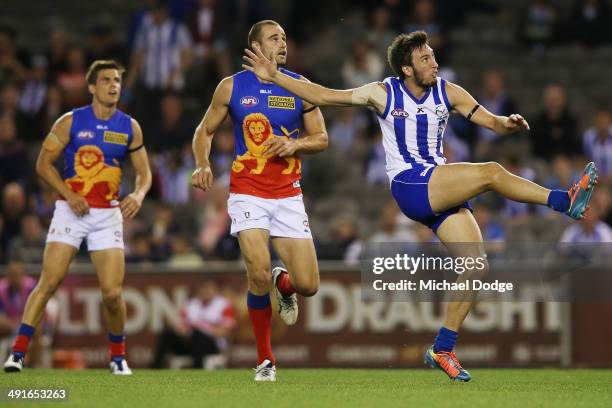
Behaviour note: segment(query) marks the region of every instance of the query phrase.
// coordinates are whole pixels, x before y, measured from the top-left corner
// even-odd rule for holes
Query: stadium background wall
[[[442,321],[442,305],[438,303],[363,302],[361,298],[360,273],[340,263],[322,263],[320,291],[315,297],[301,300],[298,324],[290,329],[279,322],[277,314],[273,323],[273,339],[275,353],[285,367],[350,367],[391,368],[422,367],[422,350],[429,345]],[[457,348],[464,361],[475,367],[612,366],[612,352],[604,340],[610,338],[612,329],[599,321],[598,316],[612,314],[612,304],[594,303],[481,302],[469,316],[460,335],[462,340]],[[123,291],[128,308],[126,327],[128,353],[134,367],[147,367],[150,361],[157,333],[163,328],[165,319],[177,317],[182,304],[201,279],[213,279],[219,283],[222,293],[231,299],[236,307],[238,326],[232,337],[228,354],[230,367],[250,367],[256,354],[245,303],[246,286],[242,266],[236,263],[211,264],[206,271],[174,270],[158,265],[129,266]],[[101,314],[101,302],[96,276],[88,266],[77,265],[71,272],[56,295],[59,305],[59,319],[53,346],[53,350],[71,350],[81,354],[88,367],[105,367],[107,358],[106,332]]]

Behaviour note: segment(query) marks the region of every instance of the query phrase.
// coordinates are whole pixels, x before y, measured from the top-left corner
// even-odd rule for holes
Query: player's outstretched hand
[[[507,118],[505,126],[511,132],[516,132],[524,129],[529,130],[530,128],[528,123],[521,115],[517,114],[512,114]]]
[[[197,167],[192,174],[192,187],[199,188],[206,191],[212,186],[213,178],[213,174],[209,165],[204,167]]]
[[[276,55],[272,55],[272,61],[264,56],[260,48],[256,45],[253,45],[253,51],[246,49],[243,58],[246,64],[241,64],[243,68],[254,73],[262,80],[272,82],[275,74],[277,73],[277,68]]]
[[[68,204],[72,210],[77,216],[81,217],[89,213],[90,208],[85,198],[77,193],[69,193],[65,198]]]
[[[136,193],[131,193],[122,200],[120,204],[121,211],[124,219],[130,219],[134,217],[140,209],[142,205],[143,197]]]

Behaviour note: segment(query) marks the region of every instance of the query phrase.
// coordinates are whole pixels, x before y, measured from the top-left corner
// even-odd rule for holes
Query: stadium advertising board
[[[300,318],[295,327],[285,327],[276,316],[273,325],[273,341],[277,356],[286,366],[303,367],[420,367],[422,352],[431,342],[443,319],[443,304],[434,302],[386,302],[362,300],[359,271],[323,272],[319,294],[300,303]],[[237,271],[211,274],[178,272],[164,273],[128,273],[124,288],[124,295],[128,309],[126,328],[130,358],[135,367],[146,367],[150,361],[156,338],[168,319],[177,318],[181,306],[200,280],[209,278],[217,280],[223,294],[231,299],[235,306],[238,326],[233,335],[229,355],[229,366],[249,368],[256,354],[244,298],[246,290],[243,273]],[[561,361],[561,336],[563,320],[563,303],[514,302],[479,302],[466,321],[461,334],[462,341],[456,350],[472,366],[543,366],[558,365]],[[89,367],[104,367],[107,359],[107,346],[96,276],[88,274],[71,274],[57,294],[59,305],[59,321],[53,349],[77,351]],[[586,318],[580,322],[582,333],[593,329]],[[581,316],[589,312],[583,308]]]

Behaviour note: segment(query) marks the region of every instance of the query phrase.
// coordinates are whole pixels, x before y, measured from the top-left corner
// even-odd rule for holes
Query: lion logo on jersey
[[[75,161],[74,166],[76,175],[65,181],[77,192],[83,196],[87,196],[97,183],[107,183],[109,191],[105,198],[108,200],[114,199],[119,190],[121,175],[121,168],[107,165],[104,161],[104,155],[101,149],[94,145],[84,145],[78,149],[75,155]]]
[[[250,170],[250,174],[262,174],[268,159],[273,156],[264,152],[266,146],[262,146],[264,142],[273,137],[288,137],[300,129],[290,132],[282,126],[281,129],[285,136],[275,136],[270,122],[266,116],[260,113],[253,113],[246,116],[243,122],[243,134],[247,149],[245,154],[237,156],[232,165],[232,171],[236,172],[240,172],[246,167],[242,162],[250,160],[256,160],[257,164],[256,168]],[[296,158],[292,157],[285,157],[288,167],[281,172],[285,175],[292,173],[296,166]],[[298,161],[298,167],[297,173],[300,174],[300,162]]]

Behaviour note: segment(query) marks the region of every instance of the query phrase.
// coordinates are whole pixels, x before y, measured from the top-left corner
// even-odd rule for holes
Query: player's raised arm
[[[504,116],[498,116],[493,114],[479,104],[465,89],[460,86],[446,81],[446,91],[452,107],[465,117],[478,125],[486,127],[499,134],[510,134],[525,129],[529,130],[529,126],[526,120],[520,114],[513,114],[508,117]]]
[[[253,51],[246,49],[244,59],[246,63],[242,67],[256,74],[261,80],[273,82],[314,105],[323,106],[370,106],[380,113],[384,112],[387,99],[386,88],[380,83],[371,83],[355,89],[339,90],[327,88],[315,83],[296,79],[284,74],[278,70],[275,58],[271,61],[265,57],[259,48],[254,44]]]
[[[196,168],[192,174],[192,186],[206,191],[212,186],[213,176],[209,161],[212,139],[215,133],[226,117],[228,113],[233,85],[233,78],[229,77],[222,80],[217,87],[214,93],[211,103],[196,130],[193,138],[192,147],[196,164]]]
[[[80,195],[75,193],[66,185],[54,164],[70,141],[70,129],[72,125],[72,113],[67,113],[58,119],[53,126],[43,143],[36,162],[36,170],[37,174],[64,198],[77,216],[83,216],[89,212],[89,206],[85,198]]]
[[[130,159],[136,173],[135,188],[134,192],[125,197],[121,202],[120,206],[123,216],[128,219],[133,218],[139,210],[145,197],[151,186],[152,181],[152,177],[147,154],[144,145],[142,131],[137,121],[132,118],[132,128],[133,136],[131,145],[129,147]]]

